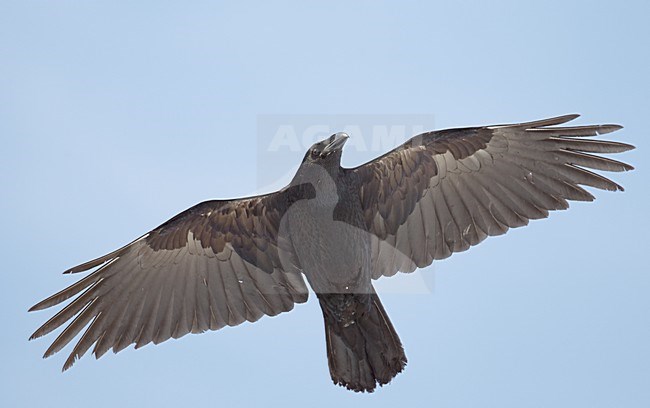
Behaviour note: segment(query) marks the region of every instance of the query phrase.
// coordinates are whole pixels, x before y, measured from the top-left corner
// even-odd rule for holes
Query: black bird
[[[372,279],[416,270],[477,244],[487,237],[504,234],[509,228],[524,226],[532,219],[547,218],[549,211],[569,208],[568,200],[592,201],[595,197],[580,186],[616,191],[623,187],[587,169],[617,172],[634,169],[630,165],[597,155],[622,152],[635,148],[629,144],[585,138],[621,129],[619,125],[558,126],[579,116],[568,115],[529,123],[442,130],[421,134],[377,159],[356,168],[342,168],[339,161],[348,136],[340,132],[310,147],[290,185],[276,193],[240,199],[207,201],[190,208],[120,249],[66,271],[73,274],[98,268],[74,284],[33,306],[30,311],[48,308],[77,296],[30,337],[35,340],[72,320],[44,354],[46,358],[59,351],[86,327],[62,369],[67,369],[91,348],[98,359],[112,348],[115,353],[134,343],[136,348],[193,333],[215,330],[287,311],[307,300],[308,290],[303,275],[318,297],[324,318],[329,368],[333,382],[355,391],[369,391],[387,383],[404,369],[407,360],[400,340],[372,285]]]

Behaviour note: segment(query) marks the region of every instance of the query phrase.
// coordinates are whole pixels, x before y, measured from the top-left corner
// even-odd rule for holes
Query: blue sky
[[[0,406],[78,406],[92,402],[95,407],[172,405],[255,406],[280,402],[285,406],[384,406],[415,403],[438,407],[646,407],[650,405],[650,276],[643,260],[648,250],[647,119],[650,113],[650,52],[649,3],[641,1],[449,2],[249,2],[243,5],[214,2],[0,1],[0,162],[2,245],[0,294],[3,356]],[[262,118],[290,116],[324,123],[327,114],[362,121],[392,114],[410,125],[414,115],[427,115],[437,128],[525,121],[567,113],[583,113],[578,123],[622,123],[626,128],[611,137],[638,146],[620,158],[638,167],[634,172],[612,176],[626,187],[626,193],[596,192],[597,202],[583,203],[436,264],[421,273],[431,290],[420,293],[390,290],[419,278],[405,275],[382,282],[383,302],[405,345],[409,366],[391,384],[372,395],[356,395],[332,385],[328,373],[321,314],[313,299],[290,313],[249,324],[103,357],[99,362],[88,355],[66,374],[59,372],[68,351],[44,361],[40,357],[55,336],[29,343],[27,338],[52,312],[27,313],[28,306],[74,281],[60,271],[114,249],[188,207],[204,199],[238,197],[266,188],[270,179],[285,177],[301,160],[303,152],[266,150],[273,136]],[[371,149],[347,149],[342,162],[353,167],[383,152]]]

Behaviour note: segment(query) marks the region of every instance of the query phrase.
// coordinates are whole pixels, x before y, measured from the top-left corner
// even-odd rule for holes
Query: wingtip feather
[[[64,372],[71,368],[74,364],[79,358],[75,353],[73,353],[67,358],[63,366],[61,371]]]
[[[619,124],[603,124],[599,126],[598,130],[598,134],[600,135],[609,133],[614,132],[620,130],[624,128],[625,127]]]
[[[50,304],[51,300],[52,300],[51,297],[47,297],[49,298],[43,300],[32,306],[28,309],[28,312],[40,311],[48,308],[54,305]]]

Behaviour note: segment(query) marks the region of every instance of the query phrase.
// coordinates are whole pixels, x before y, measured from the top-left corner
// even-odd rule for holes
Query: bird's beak
[[[328,145],[322,150],[323,155],[328,155],[333,152],[340,150],[349,138],[347,134],[343,132],[339,132],[330,137],[330,141]]]

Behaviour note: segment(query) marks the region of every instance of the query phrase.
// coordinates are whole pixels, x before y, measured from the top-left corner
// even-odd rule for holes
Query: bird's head
[[[315,164],[321,166],[327,170],[334,169],[338,170],[342,154],[343,147],[349,137],[346,133],[340,132],[312,145],[310,149],[307,152],[303,160],[303,165],[308,164]]]
[[[341,167],[340,164],[343,146],[349,138],[347,134],[339,132],[321,141],[316,143],[307,151],[303,160],[291,184],[312,184],[318,191],[330,193],[336,191],[336,180],[339,176]]]

